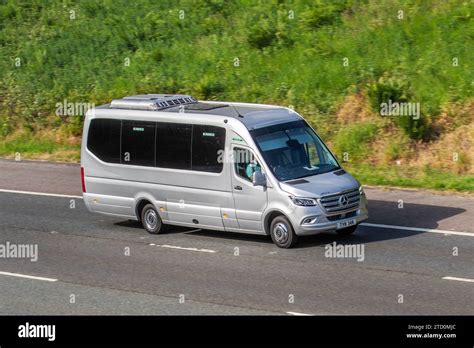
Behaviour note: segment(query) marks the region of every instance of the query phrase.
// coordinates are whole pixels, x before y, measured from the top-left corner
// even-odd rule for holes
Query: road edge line
[[[58,280],[58,279],[42,277],[27,275],[23,274],[15,273],[0,271],[0,275],[12,276],[14,277],[31,279],[38,280],[53,282],[59,281]]]
[[[361,223],[360,226],[375,227],[391,229],[407,230],[411,231],[424,232],[433,233],[444,234],[457,235],[474,237],[474,233],[471,232],[455,231],[444,230],[432,229],[413,227],[403,226],[389,225],[381,224],[365,223]]]
[[[465,282],[473,282],[474,284],[474,279],[464,278],[456,277],[446,276],[441,278],[444,280],[451,280]]]
[[[72,195],[61,194],[49,193],[36,192],[30,191],[12,190],[4,189],[0,189],[0,192],[8,193],[12,193],[29,195],[48,196],[54,197],[71,198],[83,199],[83,197],[82,196]]]

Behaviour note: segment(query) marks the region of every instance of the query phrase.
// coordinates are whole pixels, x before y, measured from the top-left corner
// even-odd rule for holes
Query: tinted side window
[[[87,147],[93,154],[103,161],[113,163],[120,163],[120,140],[121,122],[120,120],[106,119],[92,119],[89,128]]]
[[[191,169],[191,138],[192,126],[186,124],[164,123],[157,123],[156,150],[156,166],[160,167],[178,169]]]
[[[222,171],[223,165],[223,152],[225,144],[225,129],[221,127],[201,125],[193,125],[193,132],[192,155],[192,170],[218,173]]]
[[[121,164],[149,166],[155,166],[155,122],[131,121],[124,121],[122,123]]]

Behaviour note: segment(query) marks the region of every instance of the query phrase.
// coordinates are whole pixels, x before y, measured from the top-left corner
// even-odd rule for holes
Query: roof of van
[[[125,97],[104,105],[98,106],[97,109],[116,109],[139,110],[146,110],[152,112],[170,112],[177,113],[182,112],[186,113],[211,115],[231,117],[239,120],[250,130],[284,122],[286,122],[302,119],[297,113],[290,109],[285,107],[270,105],[246,103],[223,102],[213,101],[198,101],[190,96],[182,95],[146,94]]]

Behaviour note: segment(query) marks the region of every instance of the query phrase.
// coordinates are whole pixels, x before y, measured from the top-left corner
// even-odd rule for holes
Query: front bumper
[[[328,215],[323,213],[321,209],[317,208],[310,212],[307,207],[304,210],[304,215],[296,214],[292,215],[292,224],[297,235],[311,235],[323,232],[337,230],[338,223],[339,223],[356,219],[356,225],[368,219],[367,199],[363,195],[359,207],[344,213],[344,216],[337,217],[336,214]],[[316,222],[307,224],[303,223],[305,219],[313,218],[311,217],[315,217],[317,218]]]
[[[337,230],[338,223],[355,219],[357,224],[358,224],[368,219],[368,212],[363,210],[359,209],[356,216],[345,218],[335,221],[330,221],[312,224],[312,225],[306,224],[308,225],[300,224],[295,230],[296,235],[311,235],[316,234],[321,232],[332,231]]]

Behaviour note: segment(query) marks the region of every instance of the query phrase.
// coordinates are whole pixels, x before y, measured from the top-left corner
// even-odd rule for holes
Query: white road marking
[[[298,316],[313,316],[313,314],[302,313],[296,312],[285,312],[288,314]]]
[[[160,247],[167,248],[177,249],[181,250],[196,251],[202,252],[213,253],[218,252],[215,250],[205,249],[201,249],[186,247],[176,246],[170,245],[166,245],[166,244],[164,245],[160,245]]]
[[[188,247],[175,246],[171,245],[165,245],[167,244],[161,245],[153,243],[151,243],[148,245],[158,247],[176,249],[180,250],[193,251],[210,253],[214,253],[218,252],[216,250],[206,249],[200,249]]]
[[[397,229],[422,232],[436,233],[448,235],[457,235],[474,237],[474,233],[470,232],[453,231],[445,230],[431,229],[423,228],[411,227],[401,226],[389,225],[379,224],[365,223],[361,223],[360,226],[375,227],[393,229]]]
[[[6,272],[0,271],[0,275],[4,275],[16,277],[32,279],[37,280],[47,281],[51,282],[55,282],[59,279],[40,277],[34,276],[21,274],[15,273]]]
[[[441,278],[447,280],[452,280],[466,282],[474,282],[474,279],[465,278],[453,277],[448,276]]]
[[[70,195],[60,194],[48,193],[36,192],[26,191],[14,190],[0,189],[0,192],[9,193],[24,194],[29,195],[48,196],[53,197],[72,198],[83,199],[83,197],[82,196]]]

